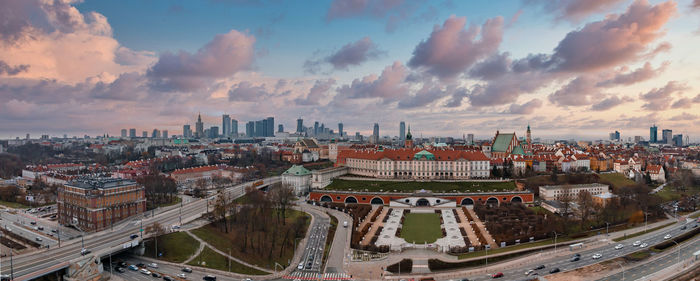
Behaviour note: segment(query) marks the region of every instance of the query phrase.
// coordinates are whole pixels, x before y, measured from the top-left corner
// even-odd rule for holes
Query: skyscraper
[[[142,136],[143,138],[147,138],[148,136],[148,132],[146,131],[142,131]]]
[[[677,135],[674,135],[672,139],[673,141],[673,145],[676,146],[681,147],[685,145],[683,139],[683,135],[681,134]]]
[[[189,124],[187,124],[183,126],[183,137],[186,138],[190,138],[192,137],[192,133],[191,128]]]
[[[123,138],[127,137],[127,130],[125,129],[121,129],[121,137],[125,137]]]
[[[374,123],[373,132],[373,143],[376,144],[379,142],[379,127],[378,123]]]
[[[298,120],[297,118],[297,123],[296,132],[298,133],[302,133],[303,131],[303,119],[299,118]]]
[[[246,123],[246,136],[250,138],[255,137],[255,122],[251,121],[250,121]]]
[[[317,120],[314,124],[314,136],[318,135],[319,131],[319,123]]]
[[[657,126],[655,124],[651,127],[650,128],[650,135],[649,142],[652,143],[656,143],[658,140],[657,130],[658,130]]]
[[[278,127],[278,132],[282,133],[284,130],[283,124],[279,124]]]
[[[338,133],[341,139],[343,136],[343,124],[342,122],[338,124]]]
[[[471,145],[475,144],[474,143],[474,134],[473,134],[469,133],[471,134],[467,134],[466,144]]]
[[[209,138],[213,138],[212,139],[220,137],[219,136],[219,127],[215,126],[211,126],[209,130]]]
[[[254,135],[257,137],[263,137],[265,136],[266,126],[268,121],[266,119],[262,119],[264,120],[255,121]]]
[[[135,128],[131,128],[130,130],[129,128],[129,137],[134,138],[136,137],[136,130]]]
[[[153,129],[151,137],[154,138],[160,138],[160,131],[157,129]]]
[[[267,124],[265,130],[265,136],[269,137],[273,137],[274,135],[274,130],[275,126],[274,117],[267,117]]]
[[[662,142],[665,144],[671,144],[672,140],[672,130],[670,129],[666,129],[662,130]]]
[[[399,140],[403,141],[404,139],[405,141],[405,137],[406,131],[405,133],[406,127],[406,125],[404,121],[402,121],[400,122],[399,131]]]
[[[162,138],[167,139],[169,137],[168,132],[168,130],[163,130],[162,133]]]
[[[196,138],[204,138],[204,125],[202,121],[201,120],[201,114],[199,114],[198,117],[196,124],[196,128],[195,135]]]
[[[230,135],[231,119],[229,115],[225,114],[223,115],[222,116],[222,133],[224,137],[228,137]]]
[[[231,134],[229,134],[233,137],[237,137],[238,135],[238,121],[236,119],[232,119],[231,122]]]

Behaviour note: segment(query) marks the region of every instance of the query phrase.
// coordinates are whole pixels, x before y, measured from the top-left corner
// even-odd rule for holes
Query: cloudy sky
[[[301,116],[309,126],[315,119],[335,128],[340,121],[348,132],[370,133],[374,122],[379,123],[382,135],[397,135],[399,120],[409,123],[415,135],[461,136],[469,132],[484,137],[493,135],[497,129],[524,134],[524,127],[531,123],[534,136],[546,138],[571,137],[590,139],[605,139],[610,131],[619,130],[625,138],[640,135],[647,138],[651,123],[700,140],[700,0],[674,1],[581,0],[459,1],[384,0],[271,1],[237,0],[178,1],[174,0],[83,1],[67,0],[0,0],[0,138],[48,133],[53,135],[118,134],[121,128],[136,128],[138,132],[158,128],[179,134],[183,124],[192,124],[200,111],[207,126],[220,124],[221,114],[228,114],[242,122],[273,116],[289,130]]]

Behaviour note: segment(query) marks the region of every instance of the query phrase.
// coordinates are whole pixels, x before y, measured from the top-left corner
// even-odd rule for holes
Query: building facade
[[[146,211],[146,205],[145,188],[134,181],[122,179],[104,178],[89,178],[68,182],[58,189],[57,212],[59,223],[63,225],[71,225],[83,231],[91,232],[103,230],[115,223]]]
[[[282,183],[288,185],[293,188],[295,194],[300,195],[307,191],[310,187],[311,179],[311,173],[312,172],[300,165],[294,165],[284,172],[281,177]]]
[[[338,151],[338,163],[347,166],[349,174],[369,177],[395,179],[427,180],[446,179],[461,179],[486,178],[490,176],[490,161],[481,151],[439,150],[396,149],[398,150],[365,151],[350,150]]]
[[[545,200],[560,200],[565,197],[575,200],[580,192],[585,191],[589,192],[593,196],[600,194],[609,193],[609,186],[604,184],[596,183],[591,184],[565,185],[541,186],[539,188],[539,197]]]

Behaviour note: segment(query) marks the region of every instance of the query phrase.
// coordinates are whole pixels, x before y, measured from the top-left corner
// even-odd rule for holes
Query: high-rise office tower
[[[136,137],[136,130],[135,128],[131,128],[130,130],[129,128],[129,137],[134,138]]]
[[[267,123],[265,131],[265,136],[272,137],[274,136],[274,130],[275,126],[274,117],[266,117]]]
[[[224,114],[223,116],[222,114],[222,133],[224,137],[228,137],[230,135],[231,119],[229,115]]]
[[[298,120],[297,118],[297,123],[296,132],[298,133],[302,133],[304,129],[303,126],[303,119],[299,118]]]
[[[651,127],[650,128],[650,136],[649,141],[650,143],[654,143],[658,142],[658,137],[657,133],[658,129],[656,125],[655,124]]]
[[[236,119],[232,119],[231,122],[231,136],[233,137],[237,137],[238,135],[238,121]]]
[[[319,134],[319,123],[317,120],[314,124],[314,128],[313,133],[314,131],[314,136]]]
[[[211,126],[209,130],[209,138],[218,138],[219,136],[219,127],[215,126]]]
[[[670,129],[666,129],[662,130],[662,142],[665,144],[671,144],[672,140],[672,130]]]
[[[157,129],[153,129],[151,137],[154,138],[160,138],[160,131]]]
[[[404,121],[402,121],[400,122],[399,131],[399,140],[403,141],[404,139],[405,141],[405,137],[406,131],[405,133],[406,126]]]
[[[467,134],[466,144],[469,145],[474,145],[474,134],[469,133],[471,134]]]
[[[162,138],[167,139],[169,137],[168,132],[168,130],[163,130],[162,133]]]
[[[379,127],[378,123],[374,123],[373,132],[373,143],[375,144],[379,143]]]
[[[246,136],[250,138],[255,137],[255,122],[251,121],[250,121],[246,123]]]
[[[683,136],[682,134],[677,134],[679,135],[674,135],[672,139],[674,147],[675,146],[681,147],[685,145],[684,143]]]
[[[343,136],[343,124],[342,122],[338,124],[338,133],[340,138],[344,137]]]
[[[264,137],[267,123],[267,121],[266,119],[262,119],[264,120],[255,121],[255,128],[254,135],[257,137]]]
[[[196,124],[195,133],[195,137],[198,138],[204,138],[204,125],[201,119],[201,114],[199,114],[198,117]]]
[[[125,137],[123,138],[127,137],[127,130],[125,129],[121,129],[121,137]]]
[[[186,138],[190,138],[192,137],[192,133],[191,128],[189,124],[187,124],[183,126],[183,137]]]
[[[143,138],[147,138],[148,136],[148,132],[146,131],[142,131],[142,136]]]
[[[278,132],[282,133],[284,130],[283,124],[279,124],[278,127]]]

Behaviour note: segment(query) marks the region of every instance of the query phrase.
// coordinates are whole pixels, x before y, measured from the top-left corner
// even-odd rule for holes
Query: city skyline
[[[700,86],[697,71],[700,55],[693,49],[700,44],[700,1],[590,1],[575,7],[565,0],[549,6],[542,1],[514,1],[488,4],[459,2],[381,1],[340,9],[342,1],[323,1],[313,7],[296,7],[288,2],[278,5],[265,1],[188,3],[124,1],[118,4],[102,1],[70,1],[7,1],[8,22],[0,27],[0,138],[47,135],[120,135],[122,129],[136,128],[136,132],[169,131],[169,135],[182,134],[183,125],[193,125],[199,111],[206,128],[217,125],[223,134],[222,115],[227,114],[241,124],[272,116],[289,131],[295,131],[295,119],[322,120],[329,129],[342,122],[348,135],[371,135],[375,122],[389,135],[397,135],[400,120],[412,125],[412,132],[430,136],[490,136],[497,130],[522,132],[529,123],[541,138],[607,139],[609,132],[620,131],[623,138],[638,136],[649,138],[649,127],[656,122],[660,134],[668,128],[697,142],[699,134]]]

